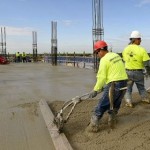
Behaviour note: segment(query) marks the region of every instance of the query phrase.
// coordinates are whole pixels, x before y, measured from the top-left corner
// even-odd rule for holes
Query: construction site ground
[[[46,100],[53,112],[57,112],[62,106],[64,102],[76,96],[80,96],[92,90],[96,80],[96,73],[91,69],[84,69],[65,66],[52,66],[46,63],[12,63],[8,65],[1,65],[0,68],[0,150],[55,150],[52,140],[47,129],[46,125],[39,107],[39,101],[42,99]],[[110,130],[107,124],[108,114],[105,114],[100,125],[100,131],[97,133],[89,133],[85,130],[88,125],[93,108],[97,104],[99,95],[94,99],[89,99],[82,102],[77,105],[73,113],[64,127],[64,132],[67,138],[74,150],[97,150],[101,149],[106,150],[127,150],[125,149],[132,150],[134,149],[139,150],[148,150],[150,146],[150,108],[150,104],[146,104],[141,102],[135,87],[133,97],[135,108],[126,108],[123,101],[118,117],[118,121],[114,130]],[[146,88],[148,88],[150,84],[148,79],[146,82]]]
[[[71,67],[63,66],[51,66],[50,63],[12,63],[8,65],[0,65],[0,150],[55,150],[54,146],[48,131],[45,124],[43,117],[39,108],[39,100],[43,99],[50,102],[55,101],[65,101],[77,95],[80,95],[91,90],[92,86],[91,86],[95,81],[95,74],[92,70],[88,69],[83,69]]]

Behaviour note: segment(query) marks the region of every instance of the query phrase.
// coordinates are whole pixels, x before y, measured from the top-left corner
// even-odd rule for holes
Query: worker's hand
[[[97,96],[97,91],[94,91],[94,90],[89,93],[89,98],[93,98]]]

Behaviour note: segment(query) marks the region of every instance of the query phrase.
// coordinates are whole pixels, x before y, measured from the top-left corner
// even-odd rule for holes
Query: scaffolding
[[[104,35],[103,20],[103,0],[92,0],[92,13],[93,25],[92,29],[93,41],[93,52],[94,50],[94,43],[99,40],[103,40],[104,39]],[[99,63],[98,59],[97,54],[93,54],[94,56],[94,70],[97,72],[98,71]]]
[[[33,61],[36,62],[38,61],[37,54],[37,32],[36,31],[32,31],[33,42],[32,47],[33,45]]]
[[[52,20],[51,25],[51,61],[52,65],[57,65],[57,22],[53,22]]]
[[[0,56],[2,56],[6,58],[7,58],[6,47],[6,32],[5,27],[1,27],[1,41],[0,46],[1,44]]]

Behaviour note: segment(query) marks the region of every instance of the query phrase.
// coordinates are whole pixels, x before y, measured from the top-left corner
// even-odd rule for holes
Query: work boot
[[[94,114],[91,118],[90,123],[87,128],[87,131],[90,132],[98,132],[99,126],[99,118],[95,115]]]
[[[128,107],[134,108],[133,107],[133,105],[130,99],[126,99],[126,104],[124,104]]]
[[[112,130],[114,128],[117,122],[116,117],[115,111],[114,113],[113,111],[110,115],[109,113],[108,124]]]
[[[143,98],[142,101],[143,102],[150,104],[150,99],[148,98]]]

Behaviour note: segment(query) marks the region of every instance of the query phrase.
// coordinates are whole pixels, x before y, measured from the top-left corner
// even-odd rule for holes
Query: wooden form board
[[[56,150],[73,150],[73,149],[67,139],[64,133],[59,134],[58,132],[58,128],[57,127],[53,122],[54,116],[50,108],[45,100],[41,100],[39,103],[40,108],[44,119],[48,130],[52,139],[53,142]]]

